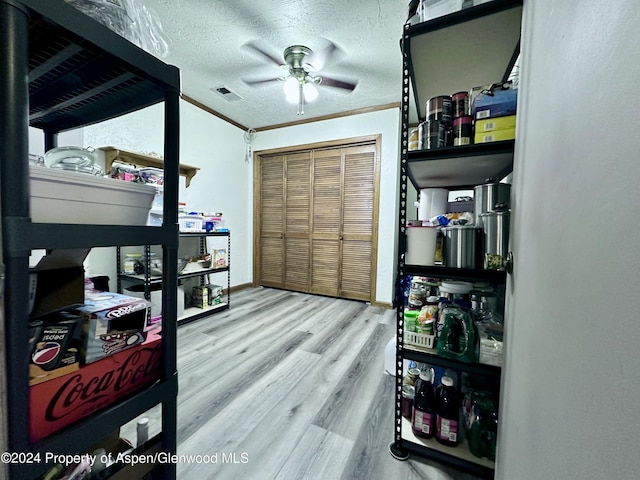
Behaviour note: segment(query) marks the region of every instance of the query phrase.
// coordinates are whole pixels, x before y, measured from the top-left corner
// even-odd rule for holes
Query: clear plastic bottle
[[[436,440],[444,445],[455,446],[459,443],[460,436],[459,427],[459,406],[458,395],[452,378],[447,376],[442,376],[441,383],[436,390],[436,401],[437,405],[436,414]]]
[[[432,383],[432,369],[425,369],[420,371],[420,376],[415,385],[415,393],[412,420],[412,431],[416,436],[426,438],[432,438],[435,433],[435,424],[436,416],[434,391]]]

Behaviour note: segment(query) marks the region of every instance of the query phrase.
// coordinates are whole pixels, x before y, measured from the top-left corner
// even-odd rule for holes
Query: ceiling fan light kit
[[[287,102],[298,104],[297,115],[304,115],[304,102],[313,102],[319,95],[316,85],[338,88],[350,92],[355,89],[357,82],[351,81],[343,81],[312,73],[322,69],[331,55],[337,51],[338,47],[333,43],[326,40],[327,45],[318,52],[314,53],[310,48],[302,45],[293,45],[286,48],[283,54],[284,62],[280,61],[275,57],[254,43],[245,44],[268,61],[286,70],[285,76],[264,79],[250,80],[243,80],[247,84],[252,86],[279,81],[284,81],[283,89],[285,93],[285,98]]]

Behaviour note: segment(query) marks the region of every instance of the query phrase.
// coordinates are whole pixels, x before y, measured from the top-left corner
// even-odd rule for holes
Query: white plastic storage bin
[[[104,177],[100,177],[68,171],[48,169],[43,167],[30,167],[31,218],[34,223],[57,223],[119,225],[143,225],[147,223],[148,215],[156,190],[156,186],[135,183]]]

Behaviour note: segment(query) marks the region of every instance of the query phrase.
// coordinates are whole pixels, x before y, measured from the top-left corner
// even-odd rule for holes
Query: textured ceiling
[[[162,60],[181,68],[184,94],[247,128],[258,128],[387,104],[400,101],[402,64],[399,43],[407,11],[408,0],[258,0],[221,1],[217,0],[144,0],[144,5],[156,13],[162,24],[163,31],[169,42],[169,54]],[[287,45],[300,44],[319,50],[324,38],[340,46],[340,52],[322,70],[322,74],[341,79],[358,79],[358,85],[352,93],[320,85],[318,99],[305,106],[305,116],[297,116],[296,106],[286,102],[281,82],[249,87],[241,79],[279,76],[283,71],[243,45],[254,41],[279,59]],[[231,103],[210,89],[223,85],[243,98]]]

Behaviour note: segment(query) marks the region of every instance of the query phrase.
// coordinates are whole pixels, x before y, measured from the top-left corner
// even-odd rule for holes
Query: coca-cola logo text
[[[45,412],[45,420],[49,422],[55,422],[84,408],[86,414],[94,410],[119,393],[124,395],[146,380],[155,378],[160,368],[161,354],[161,342],[153,347],[141,348],[135,350],[116,368],[89,378],[82,374],[82,370],[70,376],[59,388],[50,399]]]

